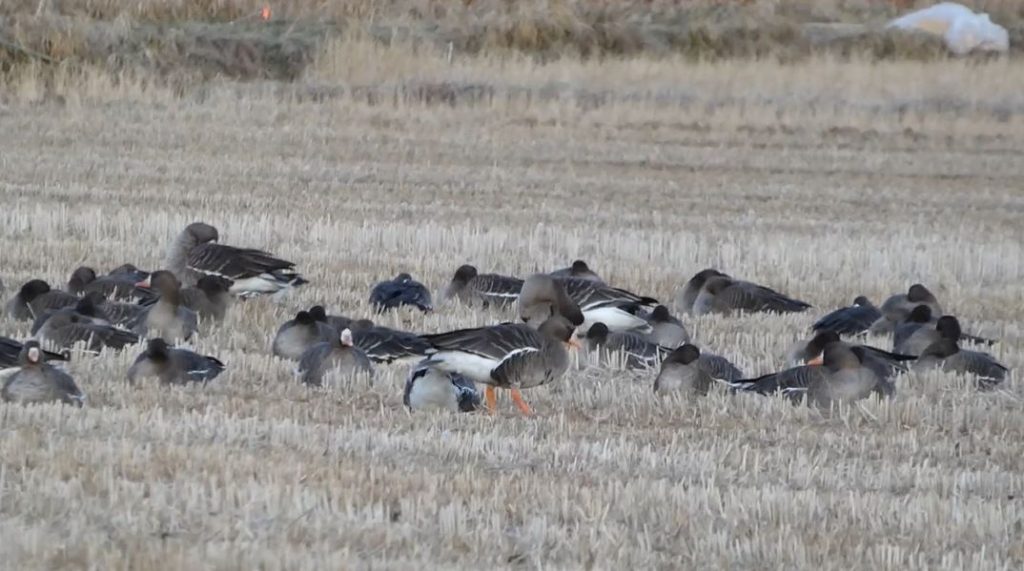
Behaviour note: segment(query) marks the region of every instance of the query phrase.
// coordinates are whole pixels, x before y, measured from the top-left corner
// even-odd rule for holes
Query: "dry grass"
[[[167,389],[123,383],[132,352],[77,359],[70,367],[91,400],[86,409],[0,405],[0,560],[14,568],[495,568],[499,567],[606,568],[750,567],[1020,569],[1024,484],[1022,387],[1016,379],[997,392],[978,394],[961,379],[936,374],[900,378],[898,397],[826,416],[775,400],[714,395],[695,403],[653,397],[652,376],[581,367],[557,385],[528,391],[538,417],[407,414],[401,406],[402,367],[384,370],[372,387],[358,382],[337,390],[306,390],[267,351],[275,326],[297,308],[322,301],[338,312],[366,314],[370,285],[403,269],[438,287],[461,262],[519,275],[583,257],[614,283],[668,300],[686,277],[709,264],[784,289],[825,311],[863,292],[877,299],[920,279],[974,329],[1004,340],[993,351],[1011,367],[1024,368],[1021,159],[1019,64],[809,62],[798,66],[635,59],[539,66],[519,58],[446,61],[443,52],[402,53],[371,45],[342,45],[350,60],[328,52],[298,84],[217,84],[182,96],[128,77],[118,84],[72,75],[57,99],[10,87],[0,111],[0,151],[0,278],[10,286],[34,276],[61,283],[80,260],[106,270],[127,260],[154,268],[171,236],[192,219],[215,223],[229,243],[266,247],[298,262],[311,283],[281,306],[262,300],[237,305],[222,328],[205,331],[194,347],[221,357],[230,369],[208,388]],[[774,369],[788,343],[805,332],[814,316],[707,318],[688,323],[701,344],[730,356],[751,373]],[[427,332],[509,318],[445,306],[431,316],[400,312],[383,322]],[[484,86],[484,96],[426,97],[422,88]],[[25,335],[26,325],[0,320],[0,333]]]

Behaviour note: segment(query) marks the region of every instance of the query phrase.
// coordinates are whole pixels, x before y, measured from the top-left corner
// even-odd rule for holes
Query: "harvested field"
[[[716,393],[697,401],[655,398],[652,374],[611,371],[584,362],[555,385],[526,392],[538,415],[518,418],[504,399],[499,416],[410,414],[401,405],[406,367],[383,368],[372,385],[351,381],[336,389],[306,390],[268,350],[275,328],[298,309],[319,302],[346,314],[366,314],[372,284],[406,270],[436,289],[463,263],[516,276],[559,267],[580,256],[612,283],[665,300],[693,273],[709,265],[775,287],[816,305],[808,315],[686,319],[699,344],[733,358],[749,375],[777,369],[784,351],[820,315],[865,293],[876,301],[921,280],[972,330],[1001,340],[993,354],[1017,372],[1024,366],[1024,191],[1024,132],[1019,62],[868,63],[815,59],[790,67],[768,62],[688,63],[682,59],[561,60],[546,66],[518,57],[446,59],[445,54],[342,42],[321,55],[295,83],[213,83],[182,93],[126,75],[76,70],[47,85],[28,72],[2,91],[0,150],[0,277],[10,290],[33,276],[58,284],[81,262],[106,270],[128,261],[156,269],[172,236],[195,219],[218,225],[225,243],[266,248],[297,263],[311,283],[280,304],[260,299],[235,305],[222,327],[206,329],[193,346],[228,363],[228,371],[207,387],[126,386],[125,373],[136,351],[78,358],[68,367],[90,399],[86,408],[0,405],[0,560],[15,569],[488,568],[753,568],[1016,569],[1024,565],[1023,391],[1017,378],[990,392],[977,392],[968,380],[938,373],[899,377],[897,397],[825,414],[778,400]],[[425,332],[508,320],[514,315],[445,305],[429,316],[405,311],[380,319],[385,324]],[[27,324],[0,319],[0,334],[27,337]]]

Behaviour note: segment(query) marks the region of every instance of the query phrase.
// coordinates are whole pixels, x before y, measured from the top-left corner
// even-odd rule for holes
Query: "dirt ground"
[[[777,400],[716,393],[698,401],[654,396],[653,374],[612,371],[584,363],[556,385],[526,392],[538,415],[521,419],[504,398],[500,415],[409,414],[400,402],[407,367],[384,367],[373,384],[349,382],[336,389],[306,390],[268,350],[275,328],[298,309],[319,302],[338,314],[365,315],[372,284],[404,270],[438,289],[462,263],[522,276],[584,258],[611,283],[668,301],[689,276],[708,265],[780,289],[815,305],[807,315],[685,319],[700,345],[730,357],[751,376],[779,368],[784,351],[818,316],[864,293],[876,301],[921,281],[972,331],[1002,340],[991,351],[1014,370],[1024,368],[1024,225],[1024,108],[1018,63],[861,64],[814,61],[794,66],[735,62],[705,65],[635,59],[539,66],[525,60],[453,62],[380,52],[371,59],[325,58],[297,84],[216,84],[185,94],[98,76],[69,77],[58,97],[27,79],[0,99],[0,277],[9,291],[33,276],[61,285],[80,263],[105,271],[125,262],[156,270],[171,238],[192,220],[215,224],[225,243],[265,248],[294,261],[311,283],[280,304],[263,299],[234,305],[223,327],[206,327],[192,346],[225,360],[229,370],[207,387],[126,386],[125,373],[138,350],[75,359],[69,368],[89,398],[86,408],[0,406],[0,560],[17,569],[618,568],[1019,569],[1024,563],[1024,413],[1019,379],[982,394],[961,378],[936,373],[900,377],[897,396],[825,415]],[[378,321],[422,332],[497,322],[513,316],[447,305],[428,315],[401,312]],[[0,334],[27,337],[27,324],[0,319]]]

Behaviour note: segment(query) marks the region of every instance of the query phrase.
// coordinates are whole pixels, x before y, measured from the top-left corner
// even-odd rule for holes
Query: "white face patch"
[[[33,347],[28,350],[28,358],[30,362],[34,363],[38,363],[40,360],[40,352],[39,348]]]
[[[352,334],[350,329],[346,328],[341,332],[340,336],[340,340],[343,346],[353,346]]]

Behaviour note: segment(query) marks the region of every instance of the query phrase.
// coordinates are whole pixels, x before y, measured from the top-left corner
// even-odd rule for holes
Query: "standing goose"
[[[390,363],[397,361],[423,357],[431,347],[420,335],[379,326],[363,327],[358,321],[353,324],[352,332],[353,344],[367,355],[374,363]]]
[[[549,318],[536,330],[525,324],[508,323],[485,327],[458,330],[444,333],[423,336],[431,345],[428,363],[442,370],[461,374],[472,381],[486,385],[485,399],[490,412],[496,411],[496,387],[509,389],[514,403],[523,414],[531,414],[531,410],[522,397],[520,390],[535,387],[554,381],[566,372],[570,363],[567,346],[575,346],[573,325],[564,317],[557,315]]]
[[[862,351],[861,359],[864,366],[868,368],[883,380],[888,380],[903,372],[907,371],[907,363],[914,360],[915,356],[892,353],[872,346],[859,344],[849,344],[850,347],[859,347]],[[819,333],[809,340],[801,340],[794,343],[786,353],[786,367],[795,367],[807,364],[820,363],[824,349],[830,344],[840,341],[839,334],[834,331],[828,330]]]
[[[519,316],[522,321],[532,327],[538,327],[552,316],[559,315],[564,317],[575,326],[583,325],[584,316],[578,305],[570,298],[561,282],[545,274],[534,274],[527,278],[523,284],[517,302]]]
[[[699,365],[700,351],[695,345],[686,343],[672,351],[661,364],[661,368],[654,382],[654,392],[660,394],[683,390],[698,395],[706,395],[713,381],[711,375]]]
[[[806,394],[808,403],[826,407],[834,402],[848,402],[864,398],[873,393],[887,395],[892,393],[891,386],[884,383],[869,369],[862,365],[863,348],[851,347],[841,342],[833,342],[824,348],[820,363],[799,366],[753,379],[737,381],[730,384],[738,390],[768,395],[780,393],[796,401]]]
[[[371,292],[369,301],[376,311],[381,312],[407,305],[418,309],[424,312],[432,311],[432,299],[429,290],[421,283],[412,279],[411,275],[407,273],[400,273],[393,280],[383,281],[375,285]]]
[[[562,268],[551,272],[549,275],[555,278],[573,278],[586,280],[604,284],[604,280],[589,268],[585,261],[581,260],[574,260],[569,268]]]
[[[865,296],[857,296],[851,306],[839,308],[822,317],[812,325],[812,329],[815,333],[826,331],[833,331],[841,335],[856,335],[866,332],[882,315],[879,309]]]
[[[231,293],[243,297],[265,294],[274,294],[308,282],[294,271],[294,263],[278,258],[263,250],[239,248],[216,243],[219,238],[218,230],[213,226],[200,222],[190,224],[172,243],[167,254],[166,267],[184,280],[187,285],[194,285],[203,275],[215,275],[232,281]]]
[[[651,332],[647,334],[647,339],[651,342],[669,349],[675,349],[690,341],[690,336],[680,320],[671,315],[667,307],[659,304],[646,318],[651,327]]]
[[[594,323],[602,322],[612,331],[626,331],[635,330],[643,332],[650,332],[651,326],[642,314],[641,307],[655,305],[659,302],[653,298],[638,295],[623,289],[611,287],[600,283],[574,278],[556,280],[564,289],[569,298],[580,308],[584,319],[579,328],[579,333],[585,333]]]
[[[442,370],[425,360],[413,368],[406,381],[403,399],[405,406],[412,410],[441,410],[453,412],[472,412],[480,407],[481,397],[473,382],[458,373],[453,373]]]
[[[694,315],[702,315],[711,313],[730,314],[736,311],[781,313],[802,312],[812,306],[805,302],[788,297],[770,288],[746,281],[734,280],[727,276],[710,277],[703,285],[694,302],[692,311]]]
[[[204,356],[190,350],[171,347],[162,337],[149,340],[143,353],[138,356],[128,371],[128,381],[134,384],[139,378],[157,377],[162,384],[186,384],[190,382],[200,382],[205,383],[217,377],[225,368],[224,363],[211,356]]]
[[[106,347],[119,350],[128,345],[137,343],[139,339],[137,335],[129,331],[115,327],[101,319],[94,317],[95,313],[90,298],[83,298],[75,308],[67,308],[56,311],[42,324],[36,334],[38,340],[61,349],[69,349],[77,343],[84,342],[88,351],[97,353]]]
[[[10,338],[0,336],[0,369],[17,366],[19,362],[19,358],[24,347],[23,343]],[[43,351],[43,359],[46,361],[66,361],[70,360],[70,354],[67,352],[58,353],[49,351]]]
[[[298,368],[301,381],[305,384],[315,386],[322,386],[325,377],[329,372],[337,370],[343,377],[364,372],[368,373],[372,376],[374,372],[372,363],[363,351],[354,346],[351,329],[344,329],[339,334],[335,334],[330,341],[317,343],[307,350],[300,358]]]
[[[604,361],[615,361],[614,355],[620,354],[624,356],[626,369],[647,369],[655,367],[670,350],[650,342],[641,335],[628,332],[610,332],[608,327],[603,323],[599,322],[592,325],[585,335],[587,349],[592,352],[600,352]]]
[[[85,396],[77,386],[69,374],[45,362],[44,354],[37,341],[31,340],[25,343],[19,356],[19,368],[7,377],[0,394],[4,401],[26,404],[31,403],[39,403],[60,402],[81,407],[85,400]]]
[[[952,339],[944,338],[937,341],[925,349],[915,364],[915,370],[925,370],[933,368],[940,368],[945,371],[965,375],[976,375],[982,388],[989,388],[1004,381],[1009,371],[1007,367],[997,361],[995,357],[985,352],[961,349],[956,341]]]
[[[511,306],[518,298],[524,282],[520,279],[514,277],[495,274],[479,274],[476,268],[471,265],[463,265],[457,269],[451,281],[442,294],[444,300],[456,299],[466,305],[487,307],[491,306],[502,307]]]
[[[18,293],[6,304],[5,312],[9,318],[25,321],[31,320],[48,310],[74,306],[80,300],[77,296],[58,290],[52,290],[47,282],[38,279],[34,279],[27,282],[20,288]]]
[[[160,270],[153,273],[142,282],[137,283],[139,287],[155,290],[159,296],[156,302],[149,306],[131,325],[133,330],[140,335],[176,340],[188,340],[197,332],[198,320],[196,313],[181,303],[181,283],[172,272]]]
[[[230,280],[214,275],[200,277],[195,286],[181,289],[181,304],[195,312],[199,318],[205,321],[221,322],[225,318],[227,310],[232,301],[230,291],[232,284]]]
[[[299,311],[294,318],[282,324],[278,330],[272,343],[272,351],[274,355],[284,359],[300,360],[305,352],[318,343],[330,342],[337,337],[337,331],[326,323],[318,320],[308,311]]]
[[[694,304],[704,285],[708,280],[718,277],[728,277],[727,275],[715,269],[707,268],[695,274],[677,293],[675,301],[677,311],[688,314],[693,315],[693,310]]]

